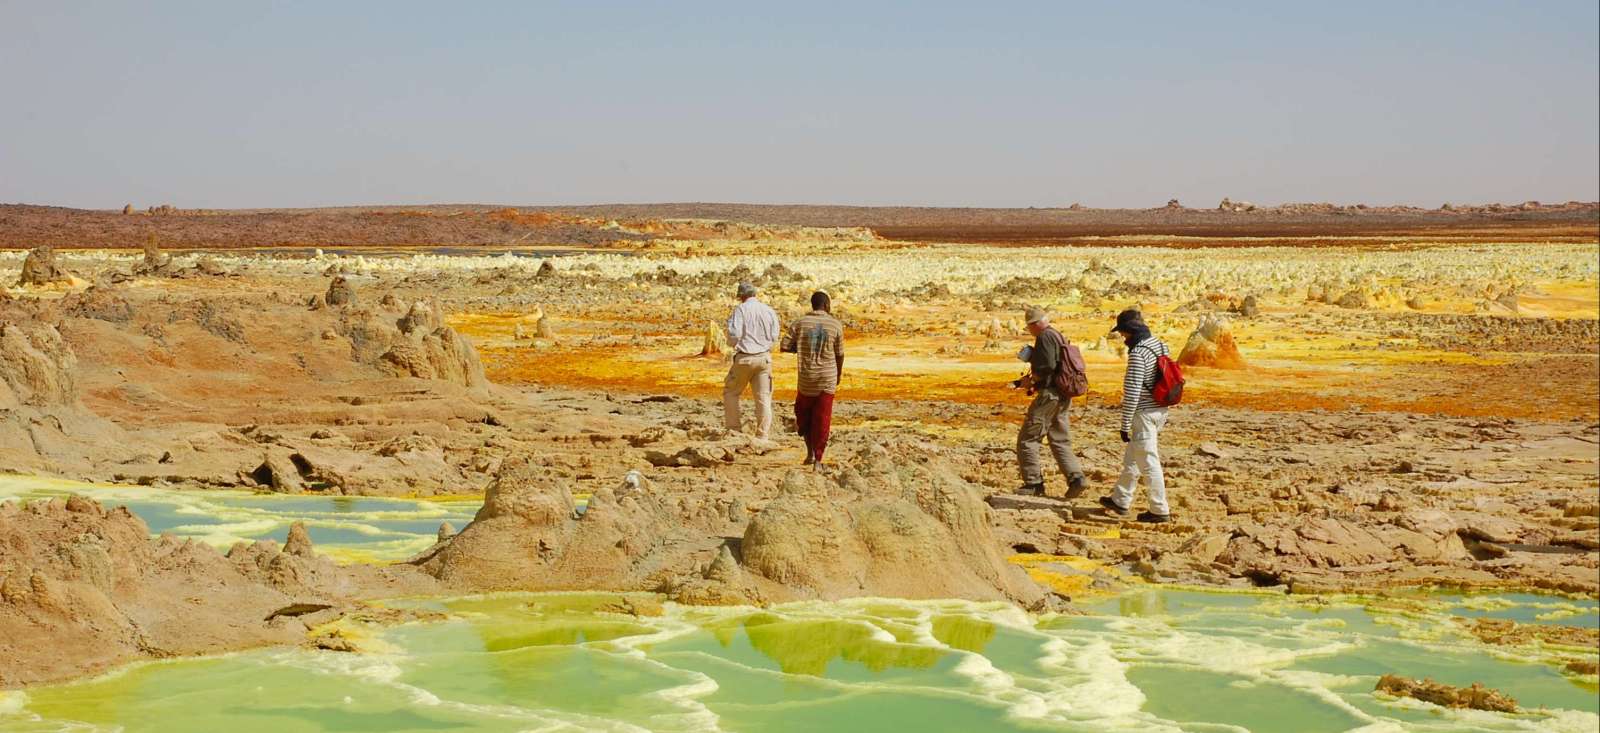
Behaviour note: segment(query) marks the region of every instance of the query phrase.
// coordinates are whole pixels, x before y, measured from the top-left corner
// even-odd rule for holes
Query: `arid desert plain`
[[[1600,206],[1576,203],[1418,209],[1319,205],[1186,207],[1149,209],[897,209],[688,205],[540,208],[457,206],[255,211],[0,209],[0,565],[0,729],[9,730],[1365,730],[1595,730],[1600,723]],[[845,327],[845,362],[826,471],[807,468],[792,414],[794,358],[775,357],[777,419],[770,443],[722,428],[723,328],[740,281],[755,284],[786,326],[824,289]],[[1106,516],[1097,504],[1121,468],[1117,419],[1126,349],[1106,332],[1132,306],[1181,357],[1189,383],[1161,439],[1174,521],[1156,526]],[[1016,496],[1015,436],[1028,398],[1014,389],[1026,305],[1040,305],[1086,357],[1091,392],[1071,408],[1072,440],[1091,487],[1073,501],[1052,467],[1045,498]]]

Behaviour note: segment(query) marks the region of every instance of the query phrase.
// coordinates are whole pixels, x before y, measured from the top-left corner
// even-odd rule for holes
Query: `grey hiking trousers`
[[[1054,388],[1045,388],[1039,390],[1029,407],[1017,438],[1017,459],[1022,480],[1025,484],[1042,483],[1043,473],[1040,461],[1040,441],[1048,437],[1050,449],[1060,470],[1069,478],[1083,473],[1078,461],[1072,450],[1069,426],[1068,401],[1062,400]]]

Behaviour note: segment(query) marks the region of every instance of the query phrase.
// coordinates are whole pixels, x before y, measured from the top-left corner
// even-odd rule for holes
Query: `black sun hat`
[[[1130,308],[1119,313],[1116,319],[1116,324],[1110,333],[1115,334],[1121,332],[1125,333],[1136,327],[1148,330],[1148,328],[1143,320],[1141,312],[1137,309]]]

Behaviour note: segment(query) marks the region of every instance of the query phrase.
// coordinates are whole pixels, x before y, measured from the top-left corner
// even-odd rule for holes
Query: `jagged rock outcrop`
[[[603,489],[593,494],[580,517],[568,481],[523,458],[507,459],[486,492],[484,504],[470,524],[413,562],[429,574],[454,587],[478,589],[581,589],[652,590],[651,573],[664,567],[665,557],[659,555],[667,535],[686,537],[673,512],[651,493],[629,488]]]
[[[441,380],[471,388],[487,387],[488,382],[476,350],[466,338],[442,323],[437,307],[418,301],[398,321],[390,321],[380,312],[364,308],[350,308],[342,312],[337,331],[351,342],[354,359],[361,362],[372,364],[396,376]]]
[[[173,274],[174,269],[171,257],[162,253],[153,236],[143,245],[143,259],[133,267],[133,274],[144,276],[161,276]]]
[[[1466,687],[1457,687],[1437,682],[1429,678],[1418,680],[1385,673],[1376,685],[1375,691],[1398,697],[1409,697],[1444,707],[1463,708],[1508,713],[1516,713],[1518,709],[1516,700],[1497,690],[1484,687],[1480,682]]]
[[[1196,330],[1192,332],[1178,358],[1179,364],[1186,366],[1201,366],[1231,369],[1243,369],[1246,364],[1235,343],[1227,318],[1219,314],[1207,314],[1202,316]]]
[[[341,567],[311,552],[309,540],[290,538],[297,555],[278,551],[275,542],[243,543],[226,557],[207,545],[166,536],[152,541],[146,524],[123,507],[108,509],[90,499],[75,497],[28,503],[0,502],[0,602],[0,688],[39,683],[101,670],[136,658],[211,653],[268,644],[293,643],[303,638],[310,624],[330,620],[353,598],[431,590],[431,581],[417,573],[367,567]],[[293,614],[276,613],[285,608],[297,609]]]
[[[875,595],[918,598],[953,597],[986,599],[1005,598],[1036,609],[1047,601],[1045,591],[1030,580],[1021,569],[1008,563],[991,529],[989,510],[979,491],[942,462],[911,447],[892,452],[882,445],[871,445],[843,465],[836,479],[797,469],[784,479],[783,493],[753,517],[740,544],[746,570],[777,587],[767,595],[830,598]]]
[[[1225,546],[1214,558],[1216,564],[1236,575],[1271,582],[1302,583],[1313,589],[1327,571],[1358,570],[1387,563],[1403,563],[1413,566],[1443,565],[1470,558],[1459,534],[1466,531],[1453,515],[1435,510],[1408,510],[1390,518],[1361,521],[1324,516],[1303,516],[1257,515],[1261,519],[1238,522]]]
[[[71,281],[71,276],[56,261],[54,250],[46,245],[30,249],[24,261],[18,283],[19,286],[44,286],[56,283],[66,283]]]
[[[1370,308],[1372,304],[1372,300],[1371,295],[1362,289],[1358,288],[1349,290],[1339,297],[1334,303],[1340,307],[1348,309],[1363,309]]]
[[[122,460],[134,444],[119,427],[93,414],[80,403],[76,353],[56,326],[37,322],[14,323],[0,320],[0,445],[6,449],[7,470],[57,472],[80,466],[86,455],[93,454],[103,460]]]
[[[329,306],[335,307],[355,304],[355,289],[343,275],[333,277],[324,296],[324,302]]]
[[[73,372],[76,365],[76,355],[55,326],[43,324],[23,324],[0,322],[0,408],[19,406],[47,407],[73,404],[77,399],[77,388]]]
[[[666,502],[642,480],[596,491],[580,515],[565,478],[523,459],[508,460],[486,494],[485,503],[471,524],[411,561],[453,588],[542,590],[592,588],[659,591],[683,603],[736,604],[816,598],[832,599],[876,595],[918,598],[1008,599],[1036,609],[1053,608],[1056,600],[1006,560],[1007,554],[992,533],[989,510],[977,488],[958,477],[950,467],[910,446],[891,450],[876,444],[845,464],[835,479],[810,471],[794,471],[785,478],[782,493],[751,518],[736,549],[722,539],[728,525],[742,523],[747,509],[689,500]]]

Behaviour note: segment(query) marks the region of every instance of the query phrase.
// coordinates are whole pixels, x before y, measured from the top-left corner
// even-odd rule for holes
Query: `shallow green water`
[[[476,501],[442,501],[334,496],[288,496],[232,491],[185,491],[133,486],[106,486],[36,477],[0,476],[0,500],[62,497],[75,493],[95,498],[108,506],[125,506],[146,522],[153,534],[167,533],[196,539],[223,548],[242,540],[273,539],[282,543],[292,522],[303,521],[318,550],[340,560],[389,560],[405,558],[434,544],[441,522],[449,522],[458,529],[470,521],[481,503]]]
[[[1320,605],[1285,597],[1144,590],[1088,606],[1091,615],[1035,618],[1003,604],[869,600],[737,609],[668,608],[664,617],[638,618],[595,611],[608,597],[597,594],[516,594],[408,602],[451,613],[450,620],[388,628],[368,643],[377,651],[359,654],[281,650],[137,665],[100,679],[0,696],[0,729],[22,731],[107,730],[183,732],[642,730],[683,731],[1392,731],[1593,731],[1600,727],[1594,683],[1565,677],[1553,666],[1492,652],[1456,631],[1447,617],[1460,607],[1593,617],[1596,604],[1537,597],[1441,597],[1425,612],[1395,613],[1355,600]],[[1516,697],[1530,711],[1518,716],[1456,711],[1371,695],[1377,676],[1386,671],[1434,678],[1455,684],[1483,681]]]

